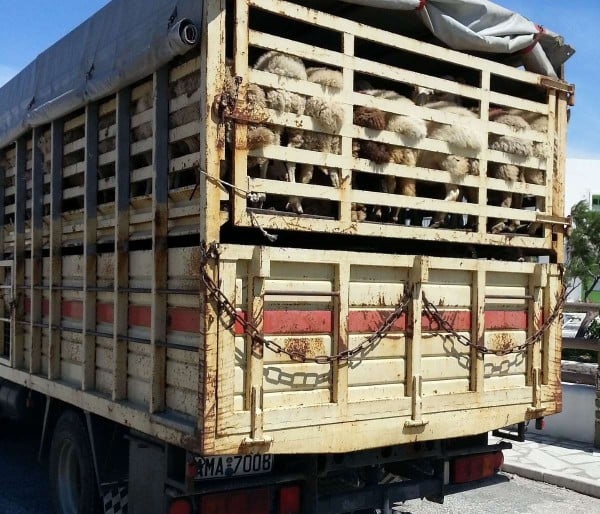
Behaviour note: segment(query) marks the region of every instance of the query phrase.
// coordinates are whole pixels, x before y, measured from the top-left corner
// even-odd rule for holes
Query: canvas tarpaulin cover
[[[89,102],[103,97],[150,74],[175,56],[189,50],[189,46],[182,43],[177,32],[178,21],[190,19],[197,27],[201,27],[202,0],[113,0],[93,16],[44,52],[2,88],[0,96],[0,147],[14,140],[28,129],[51,121]]]
[[[524,17],[492,2],[485,0],[345,0],[345,2],[364,6],[395,10],[416,10],[423,22],[436,37],[451,48],[459,50],[508,54],[526,50],[531,54],[524,61],[525,66],[532,71],[556,77],[553,67],[537,41],[545,34],[542,28]],[[558,37],[551,33],[550,37]]]

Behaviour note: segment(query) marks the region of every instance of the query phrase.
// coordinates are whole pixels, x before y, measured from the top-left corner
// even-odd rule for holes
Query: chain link
[[[380,342],[389,332],[393,327],[395,322],[405,313],[412,298],[412,291],[410,290],[405,293],[394,311],[386,319],[377,331],[367,337],[358,345],[354,348],[342,351],[334,355],[319,355],[312,357],[308,357],[302,352],[287,349],[275,341],[269,340],[264,337],[253,323],[245,319],[220,289],[209,274],[206,268],[208,259],[218,259],[218,247],[215,242],[207,247],[203,246],[202,250],[201,268],[202,280],[209,294],[216,303],[220,313],[224,313],[230,320],[228,330],[238,323],[243,328],[244,333],[250,337],[254,343],[270,350],[276,354],[286,354],[291,360],[298,362],[311,362],[319,364],[327,364],[350,361],[359,354],[366,352]]]
[[[443,318],[436,306],[429,301],[423,292],[422,298],[424,310],[429,319],[437,323],[438,327],[449,334],[458,342],[464,346],[471,348],[482,354],[489,354],[499,356],[522,353],[542,339],[545,333],[560,316],[566,297],[564,289],[558,293],[555,305],[550,315],[536,332],[526,339],[524,343],[507,348],[499,349],[492,349],[484,345],[475,344],[469,337],[459,333],[450,322]]]
[[[219,313],[224,314],[231,320],[226,329],[230,329],[237,324],[243,328],[244,333],[250,337],[253,342],[275,353],[287,355],[291,360],[298,362],[311,362],[319,364],[327,364],[350,361],[359,354],[366,352],[380,342],[390,331],[393,327],[395,322],[405,313],[412,298],[412,288],[408,288],[393,312],[387,317],[378,330],[366,338],[354,348],[342,351],[334,355],[319,355],[312,357],[308,357],[302,352],[287,349],[278,343],[265,338],[254,324],[246,319],[236,308],[218,286],[207,271],[207,264],[209,259],[218,259],[218,244],[213,242],[208,247],[204,243],[201,247],[201,274],[203,283],[210,296],[216,302]],[[508,348],[495,350],[472,342],[470,338],[458,332],[440,313],[437,307],[429,301],[423,292],[422,296],[424,313],[444,331],[448,333],[457,341],[466,347],[472,348],[479,353],[501,356],[512,354],[522,353],[543,338],[544,334],[559,317],[565,300],[564,289],[557,297],[556,303],[550,315],[539,329],[521,344]]]

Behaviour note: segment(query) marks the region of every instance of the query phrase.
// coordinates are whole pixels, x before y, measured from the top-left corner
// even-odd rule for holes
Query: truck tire
[[[58,514],[96,514],[99,510],[99,498],[92,453],[86,428],[82,418],[72,411],[65,411],[58,420],[53,433],[49,459],[50,489],[53,510]]]

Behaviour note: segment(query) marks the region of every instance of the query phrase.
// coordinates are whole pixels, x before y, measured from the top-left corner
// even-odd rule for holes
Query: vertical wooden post
[[[203,13],[200,70],[210,70],[210,73],[201,73],[201,118],[204,122],[200,153],[200,168],[207,174],[201,176],[200,187],[200,240],[208,244],[219,240],[220,218],[220,189],[215,181],[219,176],[222,150],[219,150],[219,127],[213,111],[213,103],[224,82],[225,56],[225,17],[226,11],[225,0],[217,0],[203,3]],[[200,359],[204,364],[204,372],[200,381],[198,395],[205,401],[199,402],[198,417],[198,431],[202,436],[201,447],[206,454],[213,450],[216,426],[216,396],[218,333],[218,311],[205,290],[202,299],[202,310],[200,332],[205,344],[200,346],[202,354]],[[210,258],[205,267],[212,279],[218,281],[218,262]]]
[[[249,6],[247,1],[235,1],[234,62],[234,75],[242,78],[238,94],[238,105],[242,105],[245,101],[247,87],[249,79],[248,66]],[[247,144],[247,125],[236,123],[234,139],[235,143],[235,149],[233,163],[233,184],[245,190],[248,184],[247,161],[248,157]],[[247,199],[235,190],[231,190],[232,197],[231,201],[234,223],[239,223],[246,217]]]
[[[478,345],[484,345],[485,331],[485,296],[486,274],[486,261],[480,259],[477,263],[477,269],[473,274],[472,297],[471,336],[471,340]],[[472,348],[470,352],[470,390],[476,392],[483,392],[485,387],[484,382],[484,370],[485,358],[483,354]]]
[[[5,241],[5,196],[6,172],[5,165],[0,162],[0,262],[4,259],[7,252],[4,245]],[[5,288],[9,287],[6,282],[7,274],[10,274],[12,269],[12,263],[5,262],[0,268],[0,289],[0,306],[0,317],[8,320],[9,313],[7,309],[10,301],[10,291]],[[9,330],[9,322],[0,321],[0,358],[5,358],[9,356],[5,353],[5,343],[6,331]]]
[[[537,264],[534,273],[530,276],[529,285],[529,294],[531,298],[528,301],[528,312],[527,337],[531,337],[534,333],[538,331],[541,325],[543,306],[543,288],[545,285],[545,280],[548,274],[546,265]],[[532,405],[537,408],[540,407],[541,399],[541,382],[543,378],[542,357],[542,353],[543,341],[538,341],[529,347],[527,353],[527,384],[533,387]]]
[[[96,337],[89,332],[96,332],[96,315],[97,293],[95,289],[97,284],[97,200],[98,180],[97,176],[98,158],[98,104],[94,102],[87,106],[85,114],[85,165],[84,176],[85,180],[84,205],[84,272],[83,295],[83,321],[82,325],[83,357],[82,390],[91,390],[95,389],[96,347]]]
[[[16,141],[15,198],[15,237],[14,241],[13,292],[14,304],[11,317],[12,333],[11,356],[11,366],[20,369],[24,368],[24,332],[21,324],[24,314],[24,288],[26,255],[25,250],[25,218],[26,196],[26,179],[25,175],[26,165],[26,139],[24,135]]]
[[[422,420],[422,315],[423,302],[422,297],[425,283],[429,280],[429,258],[425,256],[416,256],[414,262],[413,267],[410,272],[410,280],[413,290],[413,294],[409,309],[406,335],[407,339],[407,353],[406,360],[407,364],[406,383],[407,396],[412,396],[412,415],[410,421],[405,422],[405,427],[421,426],[426,423]]]
[[[351,218],[352,214],[352,205],[351,201],[352,191],[352,170],[346,169],[341,169],[340,174],[340,224],[343,227],[350,227],[352,222]],[[343,92],[345,98],[351,98],[354,90],[354,70],[348,67],[343,67]],[[355,52],[355,38],[353,34],[343,33],[343,49],[344,55],[353,57]],[[353,124],[353,106],[349,104],[344,104],[344,123],[342,129],[348,133],[351,133]],[[341,152],[348,162],[352,158],[352,150],[353,142],[352,137],[343,136]]]
[[[477,231],[479,235],[483,237],[487,232],[487,219],[485,215],[487,203],[487,183],[489,156],[488,141],[486,136],[482,146],[479,158],[479,185],[477,197],[477,203],[479,207],[477,221]],[[491,87],[491,75],[489,71],[481,71],[481,86],[482,96],[480,106],[480,118],[482,122],[482,134],[489,134],[488,126],[490,102],[489,95]]]
[[[32,205],[31,210],[32,214],[31,227],[31,257],[30,262],[31,266],[30,289],[30,321],[29,370],[33,375],[41,372],[41,347],[42,331],[41,327],[42,317],[42,267],[43,263],[42,244],[43,188],[43,157],[40,147],[40,137],[42,133],[42,127],[33,128],[32,145]]]
[[[50,281],[49,322],[50,326],[48,356],[48,379],[53,380],[60,378],[60,347],[61,331],[59,327],[61,320],[61,307],[62,295],[60,289],[62,282],[62,182],[64,125],[62,119],[52,122],[51,129],[51,179],[50,188],[51,192],[50,215],[51,220],[50,233]]]
[[[349,287],[350,277],[350,263],[342,260],[336,268],[336,275],[334,283],[334,288],[339,291],[339,295],[333,298],[335,307],[333,315],[334,325],[332,353],[335,354],[347,350],[349,345],[348,336]],[[332,363],[333,387],[332,402],[337,403],[340,414],[345,416],[348,406],[348,377],[349,369],[348,362],[338,362]]]
[[[262,406],[263,392],[264,347],[256,343],[250,336],[246,336],[247,375],[246,379],[245,408],[251,410],[251,428],[250,441],[257,441],[263,438],[263,410]],[[270,256],[268,247],[255,247],[255,250],[248,279],[247,311],[250,315],[250,320],[257,328],[259,332],[263,333],[264,319],[264,307],[265,281],[270,275]]]
[[[236,334],[232,327],[228,327],[228,320],[222,316],[219,327],[220,333],[218,343],[218,370],[217,393],[219,399],[217,407],[218,411],[218,432],[234,425],[235,421],[234,406],[236,347]],[[233,259],[228,261],[221,260],[222,278],[221,289],[227,298],[236,299],[237,262]]]
[[[168,245],[167,239],[168,223],[168,160],[169,114],[169,66],[165,66],[154,73],[153,170],[152,205],[153,215],[152,241],[153,255],[151,343],[151,378],[150,412],[159,412],[165,409],[166,352],[167,314],[167,296],[164,291],[167,287]]]
[[[0,260],[4,259],[7,252],[7,248],[5,248],[5,230],[8,228],[5,224],[5,199],[6,177],[6,169],[4,164],[0,163]]]
[[[112,398],[116,401],[125,399],[127,395],[127,364],[128,342],[122,338],[127,335],[128,323],[129,294],[125,291],[129,285],[129,207],[130,185],[130,128],[131,124],[130,111],[131,90],[128,86],[117,93],[116,133],[116,164],[115,218],[114,285],[113,321],[113,343]]]
[[[556,118],[557,147],[555,151],[554,162],[554,179],[552,182],[553,191],[552,196],[552,215],[560,217],[564,217],[564,190],[565,178],[567,134],[567,93],[559,91]],[[564,263],[564,237],[563,233],[559,231],[555,236],[555,241],[553,242],[557,263]],[[548,130],[551,131],[551,126]]]
[[[549,88],[548,93],[548,103],[549,111],[547,123],[546,145],[547,151],[545,181],[546,192],[544,202],[544,213],[552,215],[561,211],[560,217],[564,215],[561,207],[563,200],[560,196],[560,191],[555,189],[555,182],[559,180],[564,180],[564,169],[561,169],[558,161],[555,162],[563,136],[558,132],[559,138],[556,137],[555,129],[563,130],[563,128],[557,127],[557,91]],[[553,227],[548,224],[544,225],[545,248],[554,250],[553,231]],[[536,198],[536,210],[541,208],[540,201]],[[559,202],[559,206],[554,205],[557,200]],[[565,187],[562,183],[560,187]]]

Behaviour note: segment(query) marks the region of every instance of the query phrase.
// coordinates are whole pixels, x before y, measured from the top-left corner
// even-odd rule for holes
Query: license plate
[[[255,475],[269,473],[272,469],[274,456],[267,454],[259,454],[255,455],[215,456],[200,457],[196,455],[196,480],[212,479],[251,475]]]

